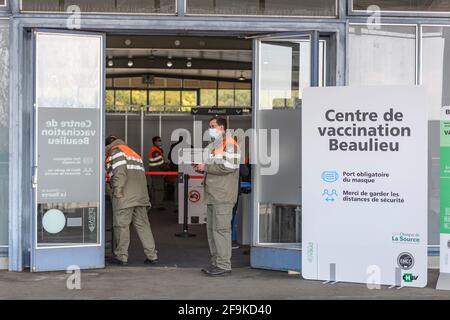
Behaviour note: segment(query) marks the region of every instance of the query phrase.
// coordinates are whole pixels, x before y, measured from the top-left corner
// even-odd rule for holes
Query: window
[[[378,6],[382,11],[407,12],[450,12],[450,1],[446,0],[353,0],[353,10],[358,11],[366,11],[369,6]]]
[[[147,91],[145,90],[133,90],[132,93],[132,105],[137,106],[146,106],[147,104]]]
[[[118,111],[126,111],[129,105],[130,106],[131,104],[131,95],[130,90],[116,90],[115,93],[115,110]]]
[[[182,106],[189,107],[193,107],[197,106],[197,92],[195,91],[182,91]]]
[[[164,91],[150,91],[149,94],[150,106],[154,107],[159,106],[164,106],[165,104],[165,95]]]
[[[416,26],[380,26],[378,29],[374,28],[370,28],[365,25],[351,25],[349,28],[349,85],[414,85],[416,82]]]
[[[108,13],[139,13],[156,14],[161,13],[165,14],[176,13],[176,0],[95,0],[97,1],[88,0],[22,0],[22,11],[37,12],[67,12],[70,6],[78,6],[82,12],[89,13],[99,13],[103,12]]]
[[[6,0],[0,0],[0,7],[6,7],[7,3],[6,5]]]
[[[186,10],[187,14],[198,14],[203,15],[207,14],[216,15],[260,15],[283,16],[288,16],[335,17],[337,10],[337,0],[214,0],[186,0]]]
[[[181,92],[179,91],[166,91],[165,104],[167,106],[181,106]]]
[[[208,107],[217,106],[217,93],[216,89],[201,89],[200,91],[200,95],[201,99],[200,104],[202,107]]]
[[[115,100],[114,95],[114,90],[106,90],[106,95],[105,100],[106,109],[107,111],[111,111],[114,110],[114,104]]]

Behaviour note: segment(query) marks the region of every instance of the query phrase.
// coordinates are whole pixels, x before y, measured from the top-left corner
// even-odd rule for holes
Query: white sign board
[[[308,279],[419,287],[427,285],[427,132],[428,128],[426,95],[422,87],[412,86],[347,87],[306,88],[303,95],[302,118],[302,272],[303,277]]]

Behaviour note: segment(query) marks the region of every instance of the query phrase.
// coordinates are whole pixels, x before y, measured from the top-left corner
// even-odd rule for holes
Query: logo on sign
[[[404,281],[410,283],[418,279],[418,276],[408,273],[409,274],[404,274],[402,278],[403,278]]]
[[[403,252],[398,256],[397,261],[399,267],[404,270],[410,270],[414,265],[414,260],[413,255],[407,252]]]
[[[201,198],[200,193],[199,191],[195,190],[191,190],[189,193],[189,201],[193,203],[197,203],[200,199]]]

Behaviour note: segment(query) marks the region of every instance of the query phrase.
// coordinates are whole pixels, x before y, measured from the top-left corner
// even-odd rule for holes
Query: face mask
[[[156,143],[155,141],[155,145],[159,147],[163,146],[162,145],[162,142],[161,141],[157,141]]]
[[[217,129],[215,128],[209,128],[209,134],[212,139],[217,140],[219,139],[220,135]]]

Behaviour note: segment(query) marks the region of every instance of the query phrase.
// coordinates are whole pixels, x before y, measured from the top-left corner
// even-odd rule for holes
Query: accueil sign
[[[427,189],[428,123],[425,91],[419,86],[376,86],[371,87],[346,87],[306,88],[303,95],[302,118],[302,275],[307,279],[365,283],[369,284],[425,287],[427,282]]]

